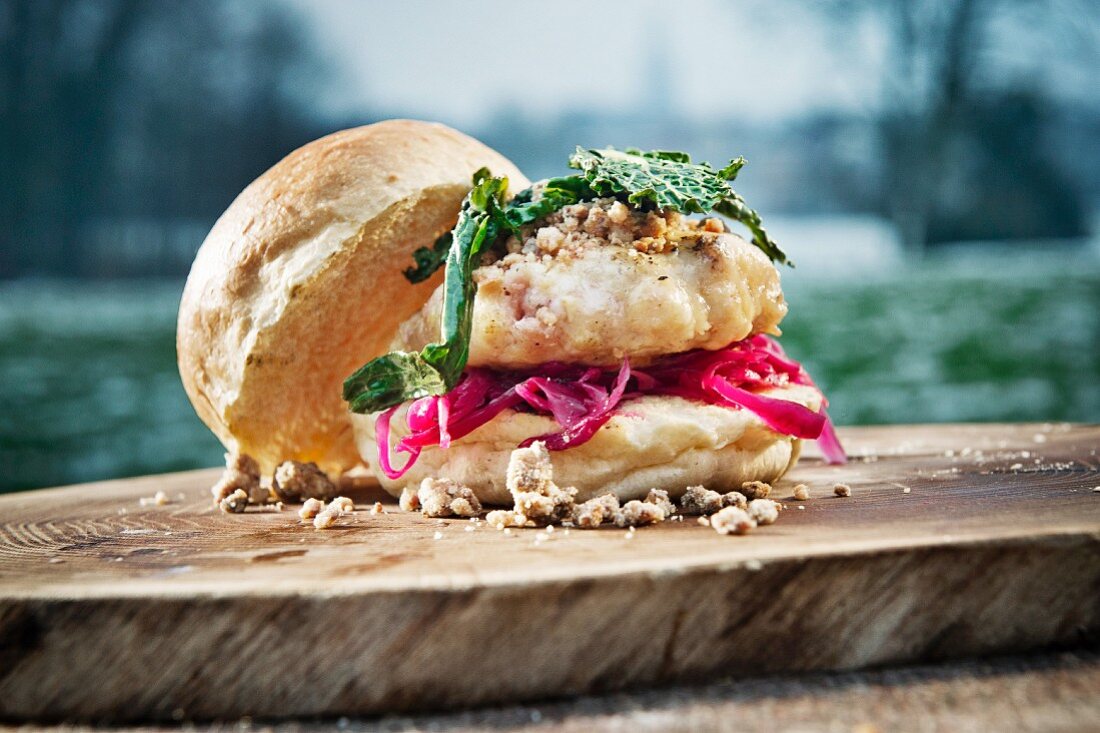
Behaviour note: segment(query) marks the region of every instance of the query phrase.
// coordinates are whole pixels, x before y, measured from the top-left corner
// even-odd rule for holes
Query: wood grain
[[[210,510],[207,489],[217,472],[206,471],[0,496],[0,718],[12,720],[151,720],[350,715],[459,707],[628,688],[664,682],[809,670],[843,669],[1067,645],[1095,645],[1100,637],[1100,508],[1099,427],[1059,425],[869,427],[842,431],[854,462],[833,468],[809,456],[778,488],[782,499],[796,482],[808,483],[816,499],[790,505],[777,524],[744,537],[721,537],[688,521],[639,530],[632,540],[622,530],[558,533],[538,544],[533,529],[504,534],[398,512],[354,515],[332,530],[314,531],[289,511],[226,516]],[[170,505],[141,507],[138,500],[161,489],[173,499]],[[837,480],[853,486],[851,499],[830,496]]]

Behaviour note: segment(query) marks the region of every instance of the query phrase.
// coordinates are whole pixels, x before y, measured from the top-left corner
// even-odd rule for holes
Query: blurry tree
[[[1086,219],[1078,186],[1054,160],[1042,140],[1053,101],[1033,71],[1066,45],[1066,37],[1085,32],[1098,15],[1096,4],[1071,0],[1054,9],[1049,3],[1024,0],[835,0],[821,5],[847,36],[863,22],[876,25],[887,42],[881,82],[883,93],[880,127],[885,155],[885,209],[897,224],[903,242],[913,249],[935,241],[1084,235]],[[1005,33],[1005,24],[1016,24],[1015,32]]]
[[[292,94],[293,83],[317,68],[298,23],[282,5],[211,0],[176,3],[147,0],[0,0],[0,277],[33,273],[85,275],[90,226],[97,222],[139,217],[212,219],[248,181],[295,146],[316,135],[318,123],[308,114],[308,101]]]

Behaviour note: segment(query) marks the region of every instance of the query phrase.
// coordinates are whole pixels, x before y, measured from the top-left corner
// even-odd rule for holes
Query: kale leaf
[[[716,170],[706,163],[692,163],[688,155],[680,152],[601,149],[595,150],[578,148],[569,161],[570,166],[581,170],[591,189],[599,196],[625,196],[626,201],[637,206],[676,210],[682,213],[705,213],[713,211],[743,223],[753,233],[752,242],[772,260],[784,264],[792,265],[777,243],[768,236],[757,213],[748,207],[730,185],[746,162],[743,157],[734,158],[723,168]]]
[[[406,279],[415,284],[429,279],[438,269],[444,265],[452,244],[453,238],[452,232],[448,232],[438,237],[431,248],[425,247],[420,247],[413,252],[415,266],[407,268],[404,272]]]
[[[441,342],[428,344],[421,352],[394,352],[372,360],[346,379],[343,385],[343,397],[353,412],[366,413],[380,411],[409,400],[448,393],[457,383],[468,359],[476,286],[471,275],[482,249],[493,244],[501,231],[507,178],[493,178],[484,167],[474,175],[474,186],[465,199],[456,224],[446,261]]]

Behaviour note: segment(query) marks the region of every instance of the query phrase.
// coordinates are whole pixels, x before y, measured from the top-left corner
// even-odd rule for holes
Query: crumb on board
[[[237,489],[230,494],[222,499],[218,504],[219,509],[223,512],[228,513],[240,513],[244,512],[248,504],[248,495],[243,489]]]
[[[805,501],[810,498],[810,494],[806,484],[800,483],[793,488],[793,498],[798,501]]]
[[[770,484],[760,481],[748,481],[743,483],[741,491],[748,500],[766,498],[770,495],[772,488]]]
[[[498,530],[506,530],[505,533],[510,534],[507,529],[511,527],[523,527],[526,523],[526,517],[519,513],[509,510],[495,510],[489,512],[484,519],[488,525]]]
[[[748,512],[736,507],[726,507],[710,517],[710,525],[717,533],[725,535],[732,534],[745,534],[755,528],[757,523]]]
[[[697,519],[697,523],[702,526],[710,526],[710,520],[708,516],[704,515],[700,515]]]
[[[614,521],[617,527],[628,527],[632,529],[638,526],[654,524],[664,521],[666,517],[664,509],[657,504],[638,500],[632,500],[624,504],[614,516]]]
[[[282,463],[275,470],[271,487],[281,501],[303,501],[309,497],[328,501],[336,494],[336,487],[329,477],[315,463],[289,460]]]
[[[617,497],[613,493],[608,493],[574,506],[572,516],[572,523],[577,527],[583,529],[591,529],[598,528],[603,523],[613,521],[614,516],[620,510],[620,504]]]
[[[654,488],[650,490],[644,500],[646,502],[660,507],[663,511],[666,518],[670,517],[676,513],[676,508],[669,496],[668,492],[664,490]]]
[[[313,519],[314,528],[319,530],[331,528],[336,522],[340,512],[332,511],[327,508],[317,514]]]
[[[842,483],[836,483],[833,488],[834,494],[838,497],[851,497],[851,488],[849,485]]]
[[[151,497],[140,497],[139,502],[140,506],[162,506],[170,504],[171,501],[167,494],[163,491],[158,491]]]
[[[514,499],[514,511],[537,525],[543,525],[571,518],[577,491],[574,487],[561,488],[554,484],[552,464],[544,442],[536,441],[530,446],[513,450],[510,456],[506,474],[506,486]]]
[[[263,505],[271,503],[273,493],[270,488],[258,483],[248,489],[249,497],[249,503],[257,505]]]
[[[345,496],[338,496],[333,499],[325,509],[335,511],[341,514],[350,513],[354,511],[354,504],[352,500]]]
[[[417,490],[407,486],[402,491],[399,500],[399,507],[404,511],[409,512],[413,512],[420,509],[420,504]]]
[[[339,517],[354,511],[354,504],[349,497],[340,496],[333,499],[328,505],[324,505],[320,500],[313,498],[307,499],[299,513],[304,523],[312,518],[315,529],[328,529],[335,525]]]
[[[417,494],[418,502],[425,516],[432,517],[475,517],[481,514],[482,506],[473,490],[450,479],[427,477],[422,481]]]
[[[440,531],[436,531],[433,536],[434,541],[435,540],[441,540],[443,537],[443,533]]]
[[[304,521],[312,519],[320,513],[324,508],[324,503],[317,499],[311,498],[304,502],[298,513],[300,518]]]
[[[373,515],[376,515],[386,513],[384,506],[380,501],[376,501],[369,512]]]
[[[733,506],[742,509],[746,509],[748,502],[748,498],[740,492],[736,491],[731,491],[721,495],[721,507]]]
[[[680,500],[682,513],[690,515],[707,515],[715,513],[722,508],[722,495],[715,491],[709,490],[701,485],[688,486]]]
[[[239,489],[244,491],[248,497],[260,488],[261,473],[258,463],[248,454],[233,452],[225,453],[225,469],[217,482],[210,488],[214,504],[220,506],[220,502],[225,499]]]
[[[776,501],[769,499],[755,499],[748,503],[747,514],[759,525],[769,525],[774,523],[778,518],[781,505]]]

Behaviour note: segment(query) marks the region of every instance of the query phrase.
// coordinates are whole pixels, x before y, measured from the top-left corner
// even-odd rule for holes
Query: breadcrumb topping
[[[834,494],[838,497],[847,497],[851,496],[851,488],[849,485],[841,483],[836,483],[833,488]]]
[[[793,499],[800,501],[805,501],[810,498],[810,494],[806,485],[800,483],[793,488]]]
[[[506,267],[510,258],[575,255],[585,248],[611,246],[627,248],[646,254],[664,253],[682,246],[690,246],[703,238],[729,231],[720,218],[693,220],[676,211],[644,211],[627,205],[613,198],[602,198],[588,202],[583,202],[563,207],[524,229],[522,238],[512,237],[505,243],[508,253],[503,262]]]

